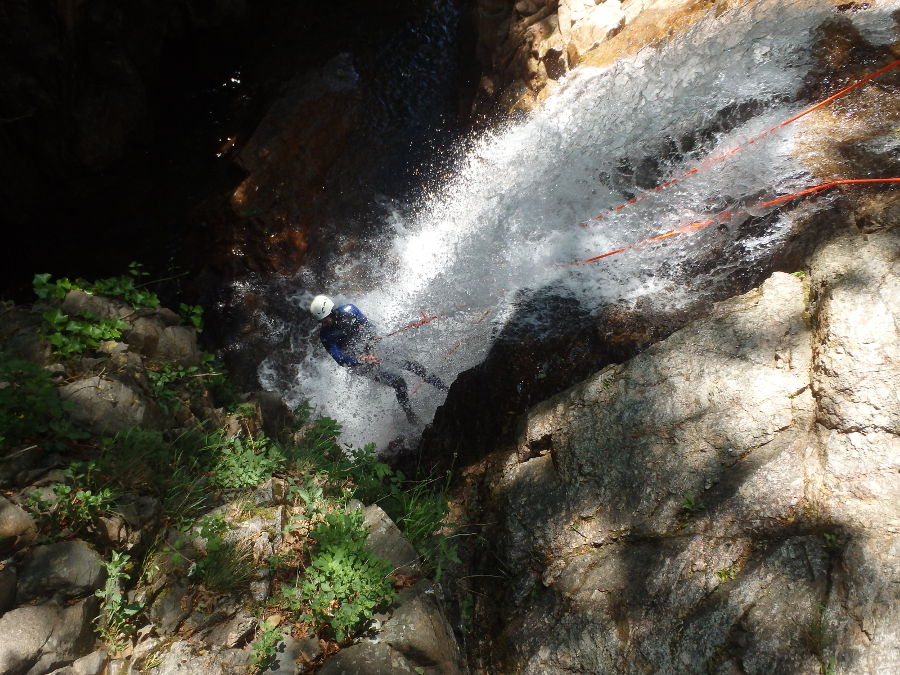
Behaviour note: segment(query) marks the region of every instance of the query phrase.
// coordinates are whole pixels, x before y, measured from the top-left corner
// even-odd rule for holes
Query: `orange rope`
[[[696,221],[657,236],[642,240],[638,243],[626,246],[609,252],[570,264],[565,266],[578,266],[594,262],[628,250],[638,248],[646,244],[704,228],[717,222],[724,222],[731,218],[732,213],[726,211],[718,214],[716,218],[702,221]],[[856,184],[887,183],[895,183],[900,182],[900,177],[895,178],[869,179],[848,179],[832,181],[755,205],[748,208],[762,208],[776,205],[805,195],[819,192],[839,185]]]
[[[900,60],[897,60],[872,73],[853,84],[826,98],[796,115],[778,124],[745,142],[703,162],[700,168],[706,169],[736,153],[745,147],[755,143],[777,130],[809,114],[819,108],[828,104],[886,72],[900,65]],[[683,180],[692,175],[699,172],[699,168],[693,168],[682,175],[657,186],[648,192],[643,193],[586,221],[579,224],[584,228],[592,221],[601,220],[611,213],[621,210],[627,206],[645,198]]]

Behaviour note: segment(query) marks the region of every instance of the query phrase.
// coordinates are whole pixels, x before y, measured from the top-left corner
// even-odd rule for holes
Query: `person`
[[[374,352],[374,346],[378,339],[374,326],[354,304],[348,304],[337,307],[327,295],[317,295],[310,304],[310,312],[320,323],[320,339],[324,347],[339,365],[350,369],[353,373],[391,387],[395,390],[396,398],[411,424],[421,423],[411,407],[406,382],[400,373],[386,367]],[[424,366],[412,360],[404,360],[396,364],[402,369],[415,374],[434,387],[445,391],[449,388],[435,374],[429,374]]]

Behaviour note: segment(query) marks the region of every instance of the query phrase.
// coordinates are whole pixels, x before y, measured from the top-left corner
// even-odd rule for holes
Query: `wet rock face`
[[[478,36],[477,53],[483,72],[474,101],[473,110],[476,116],[502,113],[515,109],[529,109],[544,99],[554,89],[555,81],[580,64],[605,65],[617,58],[633,54],[642,47],[658,43],[671,31],[685,27],[714,3],[707,0],[524,0],[477,0],[475,27]],[[720,7],[736,3],[720,3]]]
[[[633,359],[607,368],[528,411],[515,441],[493,456],[480,497],[488,509],[476,517],[499,524],[483,533],[490,543],[472,560],[477,573],[506,576],[480,588],[488,595],[475,607],[481,625],[496,630],[475,652],[481,666],[503,672],[816,672],[831,665],[841,672],[889,672],[897,669],[898,576],[890,561],[897,551],[898,499],[896,475],[900,453],[897,424],[897,308],[885,300],[894,296],[900,238],[896,229],[864,236],[850,231],[822,247],[812,260],[808,280],[777,273],[756,290],[716,305],[709,316],[691,323]]]

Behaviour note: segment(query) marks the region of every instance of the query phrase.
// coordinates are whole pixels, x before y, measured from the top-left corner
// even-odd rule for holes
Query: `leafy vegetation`
[[[12,446],[53,434],[60,440],[84,438],[85,434],[78,432],[65,416],[66,405],[58,396],[50,373],[36,363],[14,357],[4,352],[0,352],[0,448]]]
[[[77,462],[70,465],[64,472],[64,481],[51,485],[49,496],[40,490],[32,491],[25,503],[43,522],[51,537],[62,537],[67,531],[74,534],[88,531],[96,531],[98,518],[111,512],[114,499],[112,490],[108,488],[98,488],[95,476],[97,466],[95,462],[83,463]]]
[[[730,566],[725,568],[720,569],[715,572],[716,577],[723,583],[727,581],[733,580],[736,576],[737,571],[734,566]]]
[[[53,277],[50,273],[36,274],[33,280],[34,291],[38,298],[46,300],[51,299],[63,299],[69,290],[80,290],[88,294],[122,299],[136,309],[157,307],[160,303],[156,294],[140,287],[136,282],[143,277],[149,276],[143,271],[140,263],[132,262],[129,266],[129,271],[127,275],[112,277],[91,282],[81,278],[77,278],[73,281],[65,277],[52,281]]]
[[[283,634],[281,630],[277,625],[267,621],[263,621],[259,626],[258,634],[251,646],[251,654],[248,662],[254,672],[262,672],[272,665],[274,661],[277,647],[283,638]]]
[[[693,516],[705,509],[705,506],[698,501],[693,494],[688,493],[683,496],[681,507],[684,513],[689,517]]]
[[[218,459],[212,470],[211,482],[218,487],[235,489],[255,486],[263,482],[284,466],[284,456],[279,446],[263,436],[243,439],[236,437],[229,439],[220,434],[213,436],[216,454]]]
[[[266,565],[274,583],[273,605],[262,611],[279,611],[335,640],[344,641],[366,626],[376,608],[390,602],[396,594],[393,567],[364,548],[368,534],[360,510],[348,507],[352,498],[383,506],[439,577],[448,563],[458,560],[452,538],[444,535],[449,507],[442,480],[412,481],[377,459],[374,443],[357,448],[340,442],[341,426],[327,416],[312,420],[311,406],[302,403],[295,412],[291,440],[280,442],[252,432],[249,423],[236,436],[202,428],[173,432],[135,428],[99,438],[88,438],[70,425],[49,372],[37,364],[0,353],[0,446],[34,441],[51,447],[50,438],[86,440],[69,451],[85,461],[71,463],[58,481],[31,493],[24,505],[35,514],[43,539],[76,536],[86,537],[108,554],[106,585],[96,593],[102,602],[96,630],[113,652],[127,648],[142,608],[122,594],[133,562],[127,553],[117,550],[100,518],[129,513],[137,494],[158,498],[160,530],[139,563],[143,580],[162,572],[184,574],[205,592],[242,595]],[[33,286],[38,297],[52,304],[43,315],[43,333],[58,356],[71,357],[100,349],[103,341],[120,339],[125,321],[84,314],[71,316],[53,304],[72,290],[122,299],[136,309],[158,306],[158,298],[138,284],[144,273],[134,264],[128,275],[92,282],[36,274]],[[210,394],[218,404],[245,420],[257,414],[255,406],[241,404],[221,365],[205,353],[198,367],[152,361],[145,371],[153,398],[170,414]],[[275,476],[282,479],[291,512],[278,548],[265,560],[256,559],[251,538],[241,538],[228,522],[259,517],[259,507],[242,491],[254,488]],[[252,663],[258,670],[270,663],[283,630],[264,620],[252,648]],[[202,308],[182,304],[182,319],[201,331]]]
[[[203,308],[198,305],[189,305],[184,303],[180,303],[179,308],[179,312],[184,322],[194,327],[198,333],[202,332],[204,324],[203,323]]]
[[[104,588],[97,590],[94,594],[101,599],[101,610],[96,620],[98,634],[114,654],[123,650],[129,645],[129,639],[136,629],[132,619],[143,609],[139,603],[128,602],[121,589],[123,581],[129,577],[127,571],[130,567],[130,555],[113,550],[110,560],[104,563],[107,572],[107,576]]]
[[[229,409],[234,409],[239,405],[236,392],[228,382],[222,364],[218,363],[211,354],[204,352],[201,356],[200,366],[186,366],[164,361],[153,364],[146,372],[154,397],[166,413],[171,413],[183,405],[183,400],[201,393],[205,388],[220,404]]]
[[[329,627],[336,641],[341,642],[371,616],[375,608],[392,600],[396,593],[389,575],[392,570],[390,564],[376,557],[364,547],[368,532],[363,525],[362,511],[354,510],[349,512],[339,511],[330,512],[309,536],[317,543],[312,553],[302,579],[295,585],[282,586],[281,596],[286,608],[295,612],[301,620],[309,622],[319,628]]]
[[[45,324],[44,336],[51,345],[54,353],[59,356],[69,356],[82,353],[89,349],[94,350],[99,348],[102,340],[117,340],[126,326],[124,321],[117,319],[100,318],[86,312],[82,314],[81,318],[73,318],[63,312],[57,307],[42,314]]]

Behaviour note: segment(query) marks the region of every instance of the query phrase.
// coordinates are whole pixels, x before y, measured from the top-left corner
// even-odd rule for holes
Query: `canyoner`
[[[421,421],[415,413],[410,403],[407,385],[402,375],[388,366],[393,365],[403,370],[416,374],[433,387],[445,391],[449,388],[435,374],[430,374],[422,364],[409,359],[383,361],[376,353],[375,347],[379,339],[373,325],[361,311],[353,304],[338,306],[327,296],[317,295],[310,304],[310,312],[319,323],[320,341],[335,361],[355,374],[394,389],[396,397],[410,424],[420,425]]]

